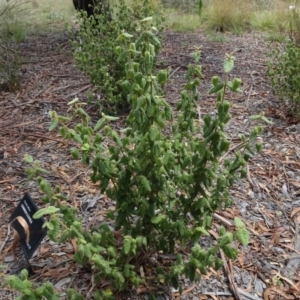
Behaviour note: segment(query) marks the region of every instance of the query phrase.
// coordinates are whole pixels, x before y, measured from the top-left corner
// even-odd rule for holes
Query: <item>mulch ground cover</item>
[[[164,36],[164,45],[158,63],[160,68],[171,67],[171,78],[167,87],[166,98],[171,105],[176,105],[185,82],[184,76],[189,64],[193,62],[193,53],[201,48],[201,63],[204,77],[200,89],[199,114],[215,113],[215,97],[208,94],[212,76],[223,76],[222,70],[225,53],[232,53],[236,59],[232,77],[240,77],[243,82],[243,93],[226,95],[231,104],[232,119],[226,128],[232,143],[230,151],[234,150],[241,142],[237,135],[249,132],[254,125],[250,121],[249,116],[263,113],[273,121],[273,125],[264,125],[262,140],[264,146],[262,152],[250,160],[247,178],[235,184],[231,191],[234,206],[215,213],[214,223],[232,227],[234,217],[238,215],[244,222],[252,237],[248,246],[240,246],[237,260],[227,261],[224,257],[225,267],[217,272],[212,269],[196,284],[182,278],[184,289],[182,296],[175,289],[157,290],[157,299],[265,299],[300,299],[300,276],[299,272],[300,254],[299,227],[300,215],[300,124],[292,118],[273,94],[269,79],[266,75],[268,46],[260,34],[248,33],[238,36],[227,34],[224,42],[213,42],[202,32],[189,34],[166,32]],[[29,181],[25,173],[24,155],[29,154],[40,161],[42,167],[52,172],[47,177],[51,184],[60,186],[72,205],[78,208],[86,228],[105,221],[105,211],[114,207],[114,202],[99,193],[99,189],[89,179],[89,171],[80,162],[72,160],[69,151],[74,142],[63,140],[56,131],[49,132],[50,119],[48,113],[52,110],[65,115],[68,108],[67,103],[76,97],[83,101],[97,92],[83,73],[79,71],[72,56],[68,37],[61,32],[29,37],[21,49],[20,89],[14,93],[0,90],[0,258],[6,267],[5,274],[18,274],[22,268],[28,266],[19,250],[16,260],[12,253],[13,233],[8,223],[8,219],[25,192],[29,193],[39,206],[41,194],[35,182]],[[81,292],[86,299],[90,299],[95,287],[89,270],[74,263],[72,259],[76,245],[70,241],[59,245],[45,238],[30,261],[32,271],[31,280],[38,284],[51,280],[64,299],[66,289],[72,287]],[[152,287],[142,285],[137,289],[132,289],[128,294],[118,295],[118,299],[147,299],[147,293]],[[3,287],[0,291],[0,299],[11,299],[19,295],[14,291]],[[97,106],[90,104],[86,110],[96,118],[99,114]],[[207,246],[214,240],[214,226],[210,238],[202,242]],[[116,126],[121,127],[126,116],[122,115]]]

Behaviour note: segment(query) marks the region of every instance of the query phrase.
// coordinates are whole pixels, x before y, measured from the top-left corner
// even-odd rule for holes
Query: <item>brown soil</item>
[[[222,76],[222,67],[225,53],[232,53],[236,58],[235,67],[231,77],[240,77],[243,82],[243,94],[229,94],[227,98],[231,103],[233,117],[228,126],[228,133],[232,140],[232,150],[239,142],[238,135],[249,131],[252,127],[248,116],[264,113],[273,121],[273,125],[264,125],[263,138],[264,150],[249,163],[247,179],[236,184],[232,190],[232,195],[235,205],[223,211],[218,211],[214,222],[229,225],[237,215],[244,221],[251,234],[249,246],[241,247],[238,259],[228,263],[228,268],[217,272],[210,270],[197,285],[183,280],[185,290],[182,299],[300,299],[299,255],[298,228],[300,196],[300,125],[289,117],[272,93],[270,82],[266,75],[266,44],[260,35],[252,33],[237,36],[226,34],[226,42],[212,42],[204,33],[183,34],[166,32],[159,64],[162,68],[170,66],[172,75],[167,91],[167,98],[170,104],[175,104],[185,83],[184,76],[188,66],[193,61],[192,53],[201,48],[201,63],[204,77],[201,85],[200,114],[214,113],[214,96],[208,95],[211,77],[215,75]],[[79,97],[81,101],[87,101],[87,94],[96,92],[87,77],[78,70],[71,53],[67,36],[59,32],[30,38],[22,45],[21,54],[23,61],[20,72],[21,84],[17,92],[0,91],[0,200],[0,255],[3,264],[8,266],[6,274],[17,274],[25,265],[20,252],[16,262],[11,252],[13,237],[8,225],[8,219],[24,193],[28,192],[41,208],[40,193],[35,182],[28,181],[25,171],[27,166],[23,159],[25,154],[30,154],[52,173],[46,177],[53,184],[57,184],[66,193],[71,204],[81,209],[83,203],[90,203],[90,210],[81,211],[85,226],[91,226],[104,220],[104,211],[114,205],[89,180],[89,171],[78,162],[72,160],[69,151],[74,142],[62,140],[58,133],[48,131],[51,121],[47,113],[52,110],[65,115],[68,108],[67,103],[75,97]],[[50,242],[46,237],[30,261],[33,270],[32,281],[39,283],[50,280],[63,295],[66,288],[73,287],[80,291],[88,300],[94,289],[90,271],[73,264],[74,245],[70,242],[60,245]],[[124,299],[146,299],[147,287],[142,286],[129,295],[120,297]],[[179,292],[173,290],[160,294],[156,299],[180,299]],[[17,293],[7,289],[0,289],[0,299],[15,298]],[[87,110],[95,115],[96,106],[89,105]]]

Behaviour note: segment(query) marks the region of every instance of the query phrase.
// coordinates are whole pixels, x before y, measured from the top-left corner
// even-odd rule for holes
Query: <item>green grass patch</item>
[[[286,33],[282,32],[281,32],[269,31],[271,32],[266,32],[263,36],[265,40],[269,42],[273,42],[284,43],[288,41],[288,37]]]
[[[206,30],[211,31],[217,31],[224,32],[229,31],[235,33],[240,33],[246,30],[254,30],[258,31],[269,32],[271,36],[274,35],[279,37],[283,32],[288,32],[289,21],[291,18],[291,11],[289,8],[290,5],[294,5],[296,3],[288,3],[282,0],[251,0],[247,1],[235,0],[203,0],[202,23]]]
[[[291,17],[290,3],[287,3],[281,0],[277,0],[272,2],[268,7],[260,8],[262,7],[257,6],[251,17],[252,28],[256,30],[262,31],[285,32],[288,30]]]
[[[251,23],[253,29],[260,31],[286,31],[288,28],[289,16],[287,11],[284,11],[275,10],[271,11],[258,11],[252,14]]]
[[[17,25],[22,27],[24,32],[30,34],[42,31],[48,31],[60,29],[64,29],[64,24],[73,20],[75,15],[75,10],[73,6],[72,1],[64,1],[54,0],[50,1],[42,0],[37,1],[37,0],[30,1],[22,0],[16,0],[13,2],[17,3],[17,9],[14,9],[11,13],[4,15],[0,22],[0,27],[8,24],[11,28]],[[5,8],[6,3],[4,1],[0,1],[0,11]]]
[[[223,43],[227,41],[228,39],[226,35],[222,33],[214,31],[208,31],[207,33],[208,39],[212,42]]]
[[[201,24],[201,20],[198,13],[184,13],[180,11],[173,9],[167,9],[166,12],[166,17],[165,26],[170,29],[179,32],[184,32],[195,31],[200,28]]]

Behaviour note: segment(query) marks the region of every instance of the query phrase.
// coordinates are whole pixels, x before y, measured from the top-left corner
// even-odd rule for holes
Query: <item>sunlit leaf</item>
[[[237,217],[234,217],[234,224],[239,228],[245,228],[245,225],[241,219]]]
[[[151,223],[156,224],[158,224],[165,219],[165,216],[163,215],[159,215],[155,217],[152,217],[151,219]]]
[[[34,219],[38,219],[45,215],[50,215],[55,213],[59,211],[60,209],[56,207],[52,206],[47,206],[49,207],[43,208],[41,209],[36,212],[33,216]]]
[[[246,228],[239,227],[236,233],[237,240],[238,239],[242,244],[243,245],[248,245],[249,241],[249,233]]]
[[[33,157],[31,155],[25,154],[24,157],[24,161],[27,163],[32,163],[33,161]]]

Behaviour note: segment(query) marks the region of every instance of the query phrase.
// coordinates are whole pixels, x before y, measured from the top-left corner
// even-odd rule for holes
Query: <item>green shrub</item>
[[[54,291],[54,289],[53,285],[49,282],[44,283],[43,285],[37,288],[34,287],[32,282],[28,279],[28,271],[26,270],[22,270],[21,273],[20,278],[14,275],[8,276],[5,280],[5,284],[9,285],[11,289],[19,292],[23,294],[22,295],[14,299],[17,300],[27,300],[31,299],[36,300],[48,299],[55,300],[59,300],[60,298],[58,293]]]
[[[79,68],[83,71],[90,77],[90,81],[102,92],[102,98],[98,104],[103,108],[109,111],[114,111],[121,108],[128,108],[126,94],[124,94],[120,85],[121,80],[125,77],[126,71],[124,68],[125,64],[123,58],[118,57],[118,53],[114,50],[120,43],[117,39],[123,31],[137,37],[137,32],[138,20],[142,19],[147,16],[155,13],[157,16],[153,25],[157,25],[160,30],[162,18],[158,7],[152,6],[151,1],[145,0],[135,3],[130,7],[126,4],[124,0],[120,0],[118,5],[114,6],[114,10],[112,12],[113,20],[109,22],[109,16],[103,14],[88,18],[84,15],[79,29],[77,38],[73,42],[74,55]]]
[[[246,164],[255,151],[261,149],[261,144],[255,144],[257,135],[261,133],[261,127],[254,128],[248,138],[240,136],[242,142],[240,149],[236,149],[231,158],[221,159],[229,151],[230,143],[225,132],[225,127],[231,117],[229,112],[230,104],[225,99],[226,89],[239,93],[241,81],[237,78],[230,82],[228,74],[234,66],[234,57],[228,55],[224,62],[225,81],[221,81],[218,76],[212,77],[212,87],[209,92],[216,95],[217,118],[207,114],[201,119],[196,112],[199,99],[198,88],[201,76],[201,67],[197,65],[190,65],[186,75],[186,83],[177,106],[177,119],[173,120],[173,110],[160,93],[161,89],[168,81],[168,71],[155,71],[155,59],[157,38],[149,25],[151,17],[141,21],[140,27],[144,27],[135,41],[131,42],[134,37],[124,32],[117,38],[124,43],[116,48],[116,52],[125,62],[125,76],[120,83],[122,90],[127,96],[131,109],[126,121],[126,127],[117,131],[109,124],[119,118],[102,114],[101,118],[92,127],[92,121],[77,100],[71,101],[74,111],[70,119],[51,112],[53,120],[49,129],[53,130],[61,122],[60,134],[66,139],[71,138],[79,143],[78,148],[74,148],[70,151],[75,159],[80,159],[92,169],[91,181],[99,184],[99,189],[116,203],[115,210],[107,212],[108,223],[98,224],[89,231],[85,230],[74,208],[68,205],[58,186],[54,188],[43,177],[38,177],[38,183],[45,196],[41,198],[48,206],[39,210],[34,217],[49,216],[46,226],[50,240],[63,242],[71,238],[76,240],[77,248],[74,259],[80,265],[89,265],[93,272],[95,288],[94,299],[113,299],[115,294],[142,283],[147,284],[148,277],[139,275],[140,265],[154,266],[151,275],[156,274],[158,283],[169,284],[182,291],[179,281],[182,274],[192,281],[200,279],[201,274],[206,274],[208,267],[219,269],[223,263],[216,253],[221,249],[230,258],[236,258],[238,253],[233,242],[238,241],[245,245],[250,237],[241,219],[235,218],[236,231],[228,232],[221,226],[216,244],[206,248],[201,246],[201,238],[207,234],[212,225],[212,217],[214,212],[231,204],[229,189],[235,180],[246,175]],[[31,177],[44,174],[45,170],[28,155],[25,160],[34,165],[25,172]],[[160,265],[159,260],[152,260],[153,254],[175,255],[176,259]],[[81,295],[73,290],[68,290],[68,299],[83,299]],[[81,121],[73,128],[68,127],[69,122],[79,117]],[[184,257],[178,253],[176,245],[188,254]],[[30,287],[26,294],[34,295],[35,290]],[[18,290],[25,294],[25,288],[17,286]],[[200,54],[195,52],[194,58],[198,61]],[[107,284],[105,288],[100,286],[104,279]]]

